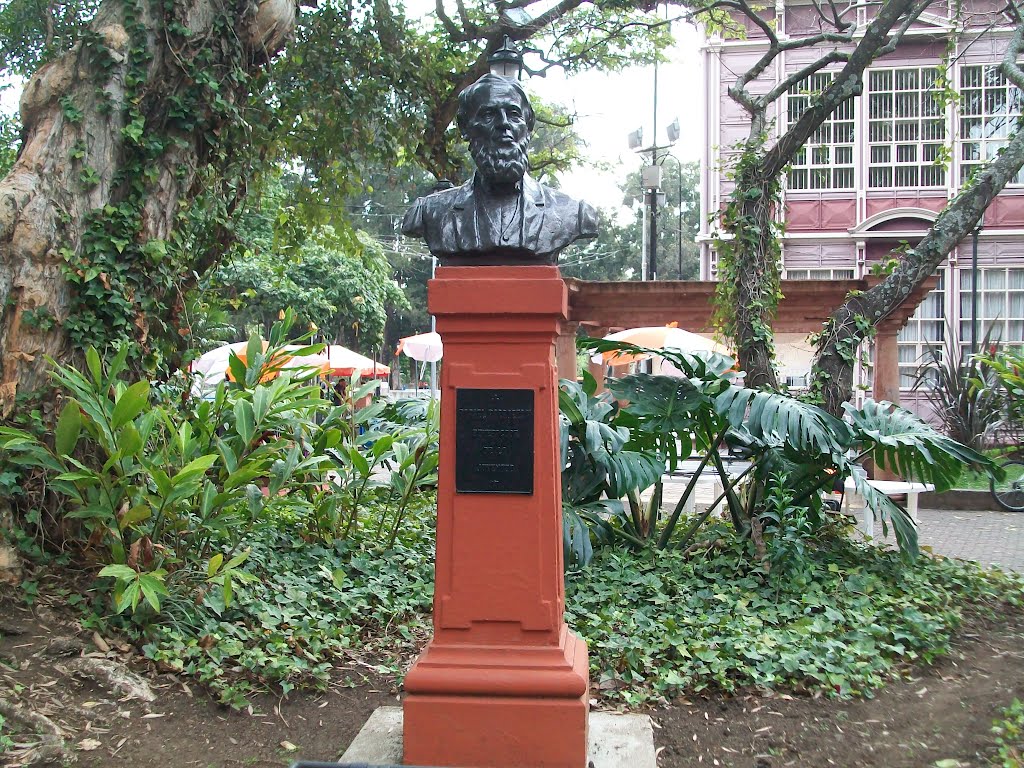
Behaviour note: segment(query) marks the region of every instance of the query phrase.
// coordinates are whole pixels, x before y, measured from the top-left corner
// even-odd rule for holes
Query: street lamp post
[[[971,300],[971,351],[972,355],[977,354],[978,310],[978,243],[980,232],[983,227],[984,216],[982,216],[972,231],[972,277]]]

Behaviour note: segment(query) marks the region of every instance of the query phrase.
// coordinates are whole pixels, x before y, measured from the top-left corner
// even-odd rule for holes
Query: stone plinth
[[[441,383],[441,427],[433,638],[406,677],[404,709],[404,761],[414,766],[586,766],[588,681],[586,644],[569,631],[564,619],[559,429],[555,342],[567,313],[567,293],[557,267],[444,267],[429,285],[429,303],[446,348]],[[478,420],[465,406],[491,397],[497,406]],[[465,465],[456,476],[457,457],[478,472],[467,482]],[[525,425],[523,401],[532,403],[532,415]],[[493,477],[495,489],[481,491]]]

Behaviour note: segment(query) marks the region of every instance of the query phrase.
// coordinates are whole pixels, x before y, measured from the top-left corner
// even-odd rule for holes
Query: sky
[[[619,73],[588,72],[568,78],[556,72],[545,78],[528,78],[523,82],[527,91],[551,102],[561,103],[577,114],[576,129],[587,145],[587,156],[593,161],[613,164],[611,169],[581,168],[561,177],[561,188],[569,194],[602,208],[615,208],[621,206],[622,196],[619,185],[628,174],[645,164],[644,156],[628,148],[627,135],[640,127],[643,131],[643,147],[650,147],[654,118],[654,67],[631,67]],[[668,143],[666,126],[678,117],[681,131],[680,139],[670,151],[682,162],[699,160],[701,151],[703,102],[699,35],[692,26],[676,23],[677,45],[666,54],[669,61],[658,66],[658,93],[657,144],[662,147]]]
[[[563,105],[577,114],[576,129],[586,144],[586,156],[593,163],[611,164],[608,168],[583,167],[561,176],[561,188],[569,195],[605,209],[620,208],[623,202],[619,185],[628,174],[644,165],[643,157],[627,146],[627,135],[641,127],[643,131],[643,147],[650,147],[653,118],[654,88],[654,66],[629,68],[619,73],[588,72],[568,78],[555,68],[545,78],[526,77],[523,84],[529,93],[545,100]],[[666,126],[678,117],[682,135],[670,152],[682,162],[699,160],[703,103],[701,89],[702,79],[698,32],[691,26],[678,21],[674,26],[678,44],[665,54],[669,61],[658,66],[658,93],[657,144],[662,147],[668,143]],[[10,88],[0,89],[0,107],[7,113],[16,112],[21,85],[15,82]]]

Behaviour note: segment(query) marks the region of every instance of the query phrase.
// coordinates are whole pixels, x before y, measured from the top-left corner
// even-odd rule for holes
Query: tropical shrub
[[[114,607],[147,621],[164,609],[167,597],[190,604],[216,590],[223,604],[229,604],[239,579],[244,579],[245,543],[257,529],[288,523],[299,536],[328,543],[351,536],[395,542],[414,495],[436,482],[436,413],[420,425],[389,433],[367,429],[384,404],[358,405],[377,385],[350,386],[347,398],[336,408],[322,396],[314,368],[283,367],[285,345],[289,357],[316,352],[320,347],[286,345],[294,316],[290,313],[273,328],[265,347],[259,337],[250,339],[244,360],[233,354],[228,361],[231,378],[203,400],[164,386],[157,396],[147,381],[121,382],[127,352],[122,348],[105,367],[95,349],[86,351],[86,372],[56,365],[52,377],[65,394],[52,445],[22,430],[0,428],[0,447],[11,464],[45,470],[50,487],[62,499],[64,521],[80,524],[88,555],[102,567],[98,575],[114,579]],[[363,507],[377,513],[372,524]],[[386,464],[392,469],[375,475]]]
[[[559,393],[562,482],[563,542],[565,563],[587,564],[593,555],[590,533],[592,528],[603,539],[606,530],[611,532],[611,519],[621,520],[623,535],[631,537],[636,544],[641,544],[652,529],[649,519],[642,516],[637,498],[640,491],[659,481],[664,469],[664,462],[655,452],[631,449],[629,428],[617,424],[621,411],[609,393],[594,397],[595,383],[591,376],[583,387],[575,381],[561,380]],[[628,510],[623,501],[624,496],[629,500]]]
[[[1004,425],[1011,438],[1019,441],[1024,420],[1024,349],[998,349],[980,358],[991,370],[1001,387],[1005,398],[1006,420]],[[976,386],[984,386],[984,382],[977,382]]]
[[[677,459],[687,458],[687,449],[700,461],[678,504],[665,521],[656,540],[657,547],[685,546],[710,514],[714,504],[673,541],[676,526],[702,471],[709,466],[720,477],[730,517],[737,532],[758,540],[765,525],[780,527],[785,510],[798,510],[807,519],[800,524],[809,531],[818,531],[830,523],[821,506],[821,490],[849,476],[872,510],[891,522],[901,549],[913,557],[917,552],[916,527],[905,511],[869,484],[861,462],[867,459],[906,478],[934,484],[941,491],[949,488],[965,465],[993,468],[991,460],[934,430],[912,414],[889,403],[867,402],[859,411],[847,403],[845,422],[819,408],[783,394],[752,390],[733,383],[733,360],[717,353],[692,355],[668,350],[652,350],[616,342],[585,340],[582,344],[599,352],[619,349],[632,353],[662,355],[684,374],[678,377],[637,373],[609,382],[609,389],[636,420],[632,439],[638,444],[682,446]],[[731,476],[719,453],[727,438],[742,442],[750,453],[750,466],[738,477]],[[782,504],[772,489],[779,485],[795,490]],[[604,524],[600,535],[606,538],[619,532],[614,525]],[[623,538],[632,543],[631,530]]]
[[[265,353],[258,338],[249,343],[248,365],[236,357],[229,361],[237,384],[220,386],[211,400],[154,403],[149,381],[121,382],[128,351],[123,347],[105,367],[95,349],[86,350],[86,372],[54,364],[52,377],[65,394],[52,445],[18,429],[0,428],[0,446],[12,464],[46,469],[50,486],[63,500],[65,521],[78,521],[92,558],[106,565],[99,575],[115,578],[115,609],[136,611],[142,601],[155,613],[172,585],[180,595],[199,585],[205,590],[216,584],[229,601],[237,568],[246,556],[237,550],[246,533],[266,520],[286,485],[292,488],[318,480],[325,457],[303,453],[319,430],[313,416],[321,404],[319,389],[285,374],[261,383],[275,365],[286,324],[280,325]]]
[[[914,388],[924,393],[947,435],[961,443],[975,449],[983,448],[992,434],[1003,423],[1005,412],[1005,394],[993,369],[984,357],[970,354],[957,341],[954,329],[947,325],[944,344],[941,349],[929,346],[927,350],[927,360],[918,370]],[[991,327],[982,341],[982,349],[990,348]]]

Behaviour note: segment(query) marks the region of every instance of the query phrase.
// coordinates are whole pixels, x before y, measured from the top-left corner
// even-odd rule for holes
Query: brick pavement
[[[998,565],[1002,568],[1024,572],[1024,513],[985,511],[961,511],[921,509],[919,513],[919,540],[922,547],[930,547],[935,554],[977,561],[986,566]],[[666,476],[662,507],[671,509],[683,491],[685,478],[678,476]],[[712,501],[710,484],[702,482],[697,487],[696,506],[699,511]],[[888,538],[883,537],[880,522],[875,521],[876,542],[895,546],[895,539],[890,526]]]
[[[931,547],[933,553],[976,561],[986,566],[996,565],[1009,570],[1024,571],[1024,513],[985,511],[957,511],[921,509],[919,513],[919,541],[922,547]],[[881,536],[880,526],[876,524],[876,533]],[[894,542],[890,528],[889,538]]]

